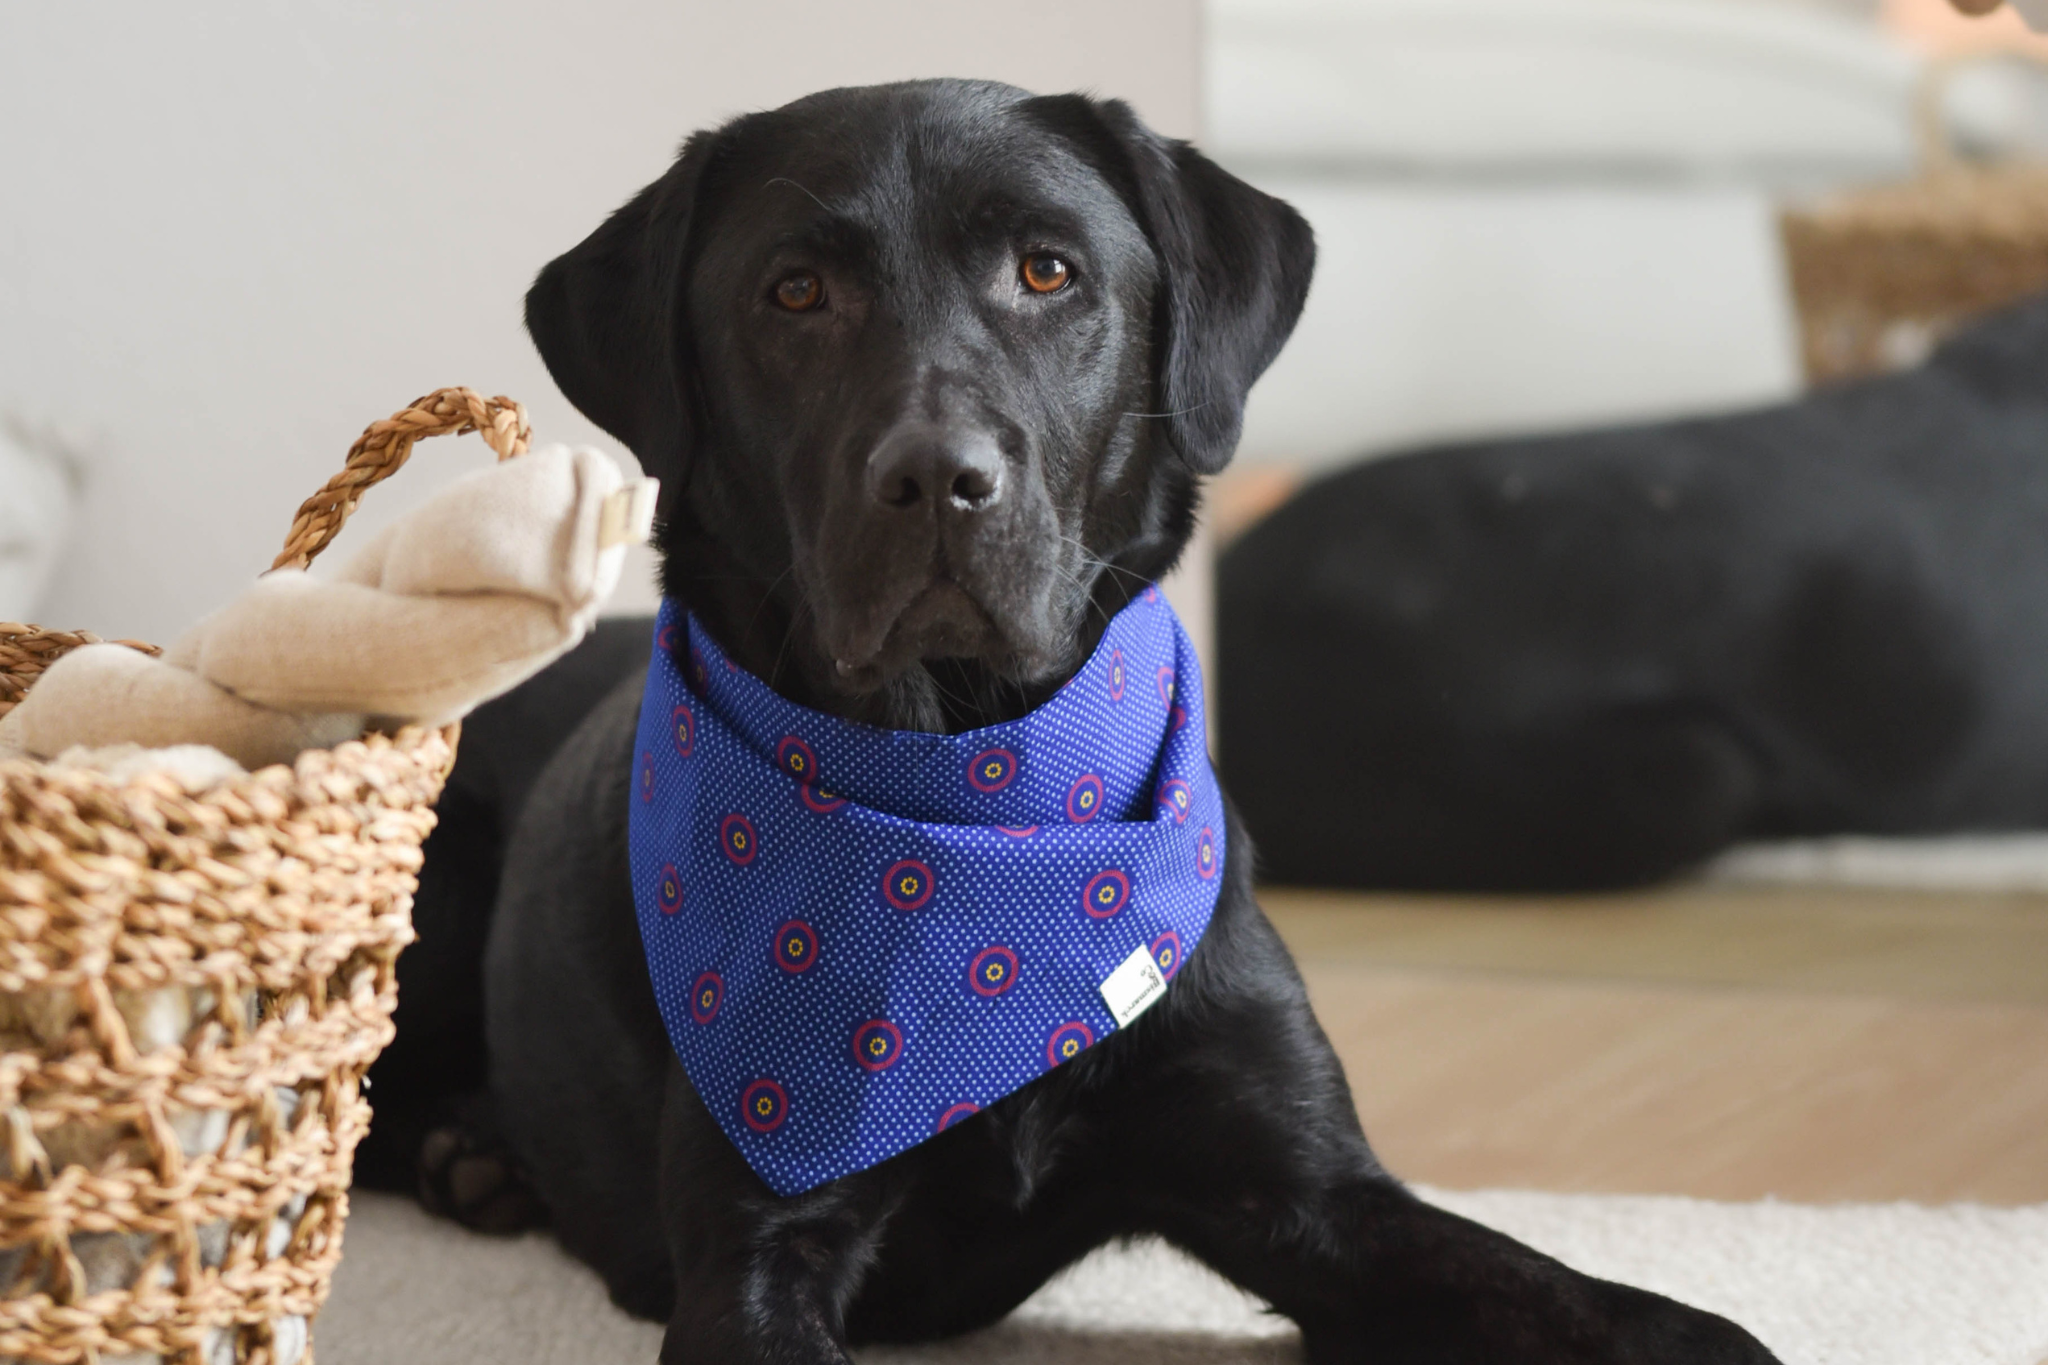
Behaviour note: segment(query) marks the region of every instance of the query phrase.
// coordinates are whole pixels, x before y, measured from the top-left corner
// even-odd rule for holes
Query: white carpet
[[[1576,1196],[1488,1191],[1428,1193],[1445,1206],[1502,1229],[1590,1273],[1639,1284],[1735,1317],[1792,1365],[2041,1365],[2048,1360],[2048,1205],[2006,1211],[1973,1207],[1738,1205],[1659,1197]],[[475,1237],[388,1196],[357,1195],[334,1295],[315,1332],[321,1365],[386,1365],[393,1361],[430,1361],[443,1365],[539,1365],[654,1362],[662,1330],[612,1310],[594,1277],[539,1237],[505,1242]],[[1293,1330],[1228,1285],[1166,1247],[1144,1244],[1099,1253],[1055,1280],[997,1329],[933,1348],[867,1350],[862,1365],[1279,1365],[1299,1359]]]
[[[1701,871],[1710,880],[1776,884],[1831,885],[1999,893],[2048,891],[2048,834],[2026,833],[1897,838],[1850,836],[1739,845],[1709,862]]]

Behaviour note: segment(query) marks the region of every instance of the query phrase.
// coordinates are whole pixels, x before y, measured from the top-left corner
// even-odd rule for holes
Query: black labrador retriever
[[[1798,402],[1739,415],[1429,451],[1362,464],[1315,483],[1225,553],[1219,580],[1223,772],[1275,879],[1340,885],[1513,890],[1613,887],[1668,876],[1745,838],[2034,829],[2048,825],[2048,295],[1961,332],[1917,370],[1828,388]]]
[[[1292,329],[1313,269],[1312,235],[1296,213],[1141,125],[1125,105],[960,81],[826,92],[691,138],[674,168],[541,274],[528,299],[529,329],[565,394],[664,480],[663,581],[746,667],[798,703],[881,725],[953,732],[1021,715],[1054,692],[1131,595],[1169,570],[1189,534],[1201,480],[1232,455],[1245,394]],[[1642,1291],[1593,1279],[1412,1196],[1376,1160],[1287,953],[1254,901],[1244,831],[1231,824],[1227,878],[1210,929],[1160,1005],[1070,1063],[898,1157],[793,1198],[776,1198],[721,1133],[674,1058],[651,990],[632,904],[624,845],[644,642],[613,626],[564,664],[474,718],[429,851],[418,908],[421,944],[404,959],[399,1041],[375,1072],[376,1129],[362,1157],[365,1179],[410,1185],[472,1225],[515,1226],[537,1208],[627,1310],[667,1321],[666,1362],[845,1362],[850,1341],[935,1339],[995,1322],[1063,1266],[1111,1238],[1158,1233],[1299,1322],[1312,1361],[1757,1364],[1773,1357],[1733,1323]]]

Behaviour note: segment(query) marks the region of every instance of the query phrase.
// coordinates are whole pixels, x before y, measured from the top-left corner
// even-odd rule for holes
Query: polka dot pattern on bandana
[[[674,602],[664,602],[643,700],[630,811],[632,879],[651,977],[672,1044],[703,1101],[745,1158],[778,1194],[794,1194],[878,1162],[943,1131],[1090,1048],[1117,1028],[1099,993],[1103,980],[1136,950],[1148,950],[1171,981],[1213,914],[1224,856],[1224,811],[1203,740],[1200,669],[1184,632],[1163,599],[1150,590],[1117,615],[1072,684],[1021,720],[958,736],[876,730],[793,705],[741,668]]]

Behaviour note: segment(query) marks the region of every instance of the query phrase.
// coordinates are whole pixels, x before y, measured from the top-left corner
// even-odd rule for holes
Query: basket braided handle
[[[273,568],[305,568],[338,535],[365,491],[405,465],[416,442],[426,437],[478,431],[502,461],[526,452],[532,432],[524,406],[507,397],[485,398],[467,387],[449,387],[427,394],[390,417],[370,424],[350,449],[343,469],[301,505]]]

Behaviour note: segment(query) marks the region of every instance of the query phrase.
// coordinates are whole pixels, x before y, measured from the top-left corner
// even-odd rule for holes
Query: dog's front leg
[[[1102,1166],[1147,1175],[1132,1192],[1139,1221],[1178,1243],[1300,1324],[1309,1361],[1404,1365],[1775,1365],[1770,1352],[1733,1323],[1651,1293],[1590,1278],[1497,1232],[1424,1203],[1382,1170],[1365,1140],[1337,1059],[1309,1010],[1305,992],[1275,933],[1251,903],[1248,888],[1233,888],[1199,954],[1193,955],[1167,1003],[1131,1028],[1128,1077],[1099,1131],[1112,1135]]]
[[[660,1356],[665,1365],[846,1365],[845,1313],[872,1264],[878,1240],[899,1198],[888,1176],[873,1170],[859,1172],[802,1195],[780,1199],[752,1171],[706,1112],[679,1065],[672,1064],[664,1101],[661,1138],[660,1200],[663,1225],[676,1278],[676,1300]]]
[[[1588,1277],[1504,1235],[1424,1203],[1385,1176],[1365,1176],[1316,1191],[1304,1199],[1279,1201],[1215,1222],[1193,1249],[1296,1321],[1303,1330],[1305,1358],[1314,1365],[1489,1365],[1510,1360],[1520,1365],[1778,1365],[1771,1353],[1735,1323],[1642,1290]]]

